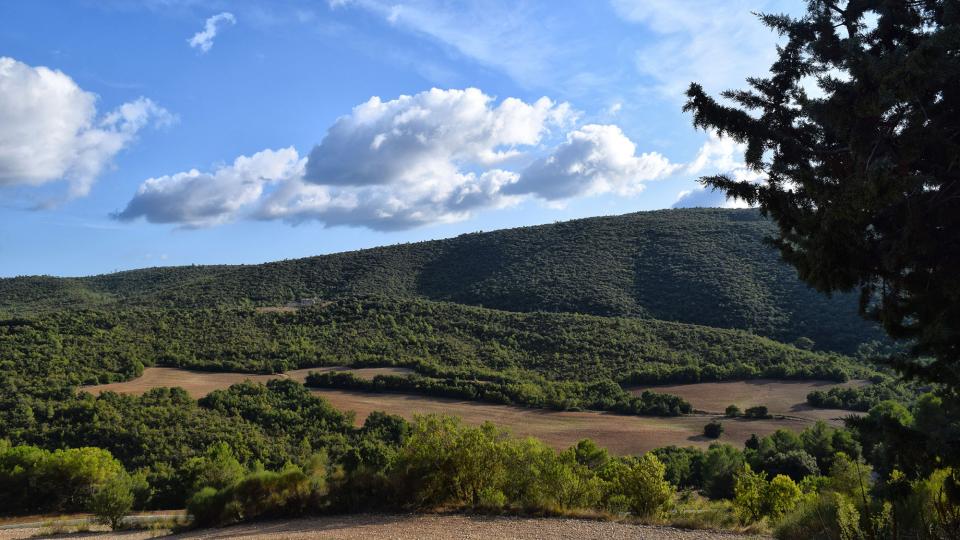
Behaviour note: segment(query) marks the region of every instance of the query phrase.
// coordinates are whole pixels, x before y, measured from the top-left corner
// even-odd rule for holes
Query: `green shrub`
[[[760,405],[759,406],[749,407],[744,412],[744,417],[751,419],[766,419],[771,417],[766,406]]]
[[[707,452],[703,462],[702,471],[703,481],[706,494],[713,499],[730,499],[734,497],[735,475],[744,468],[745,458],[743,453],[731,445],[714,443]]]
[[[191,484],[195,492],[205,487],[212,487],[219,490],[231,486],[243,477],[246,471],[237,458],[229,445],[224,442],[219,442],[208,447],[203,456],[190,459],[183,467],[183,474]]]
[[[773,520],[777,520],[790,511],[799,503],[801,496],[801,489],[790,477],[783,475],[776,475],[769,483],[766,489],[765,496],[765,514]]]
[[[705,425],[703,430],[704,436],[709,438],[716,439],[720,437],[724,430],[721,422],[717,421],[711,421]]]
[[[655,517],[668,507],[672,500],[675,491],[664,478],[665,468],[653,453],[646,453],[638,459],[636,463],[628,469],[619,481],[619,488],[621,493],[626,496],[631,511],[635,516],[647,518]]]
[[[100,523],[107,525],[113,530],[119,529],[123,520],[131,511],[134,501],[133,480],[125,471],[106,481],[97,488],[91,499],[89,509]]]
[[[731,404],[726,407],[725,412],[725,416],[732,418],[738,417],[742,415],[741,409],[735,404]]]
[[[800,500],[801,491],[798,485],[790,478],[784,475],[778,475],[768,482],[765,472],[753,472],[749,465],[745,466],[736,476],[735,484],[734,511],[742,523],[748,524],[767,518],[775,521],[794,508]]]
[[[753,472],[749,465],[744,465],[741,471],[736,474],[735,481],[733,505],[735,513],[742,523],[748,524],[761,520],[766,514],[766,494],[768,485],[765,472]]]
[[[786,514],[775,527],[774,536],[779,540],[857,540],[862,538],[859,525],[860,515],[855,505],[845,496],[835,492],[825,492],[800,503],[794,510]]]
[[[703,476],[702,472],[705,453],[702,449],[691,447],[685,447],[670,446],[656,449],[652,451],[666,468],[665,477],[670,483],[678,489],[699,489],[703,487]]]
[[[295,516],[320,509],[326,501],[327,489],[325,471],[317,470],[307,474],[299,467],[291,465],[278,472],[270,471],[256,471],[248,474],[232,485],[219,490],[208,486],[202,489],[189,499],[187,506],[188,513],[194,517],[194,524],[198,526],[219,526],[249,520]]]

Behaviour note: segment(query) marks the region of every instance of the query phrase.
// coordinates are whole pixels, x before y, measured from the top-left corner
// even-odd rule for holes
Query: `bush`
[[[766,419],[771,417],[766,406],[759,405],[761,406],[756,406],[747,408],[744,413],[744,417],[751,419]]]
[[[91,499],[89,509],[100,523],[107,525],[113,530],[119,529],[123,520],[131,511],[134,501],[133,480],[127,473],[123,472],[108,480],[98,488]]]
[[[705,425],[703,430],[704,436],[709,438],[716,439],[720,437],[724,430],[721,422],[717,421],[711,421]]]
[[[845,496],[835,492],[825,492],[808,500],[803,501],[792,511],[786,514],[775,527],[774,536],[779,540],[853,540],[860,538],[859,525],[860,516],[854,504]]]
[[[634,465],[627,470],[625,475],[620,479],[620,491],[626,496],[631,512],[638,517],[648,518],[656,516],[668,507],[673,498],[674,490],[664,478],[665,468],[653,453],[646,453],[638,459]]]
[[[799,503],[801,495],[801,491],[799,487],[790,477],[783,475],[777,475],[772,479],[767,487],[765,498],[765,514],[775,521],[790,511]]]
[[[326,501],[327,489],[325,469],[311,470],[307,472],[296,466],[291,465],[278,472],[268,471],[256,471],[248,474],[234,484],[219,490],[206,486],[188,500],[187,510],[194,518],[194,524],[198,526],[220,526],[247,520],[295,516],[320,509]],[[322,459],[314,462],[324,463]]]
[[[734,497],[733,504],[735,513],[742,523],[748,524],[761,520],[765,514],[765,500],[767,487],[766,474],[762,472],[754,472],[748,465],[744,465],[742,470],[736,474],[735,479]]]
[[[800,499],[801,491],[798,485],[789,477],[782,475],[778,475],[768,482],[764,472],[753,472],[749,465],[744,465],[743,469],[736,475],[735,487],[734,510],[741,522],[747,524],[759,521],[764,518],[777,520],[796,506]]]
[[[0,440],[0,507],[4,513],[73,512],[87,511],[95,494],[118,476],[126,475],[123,465],[106,450],[92,447],[61,449],[52,452],[31,446],[11,446]]]
[[[699,448],[670,446],[656,449],[652,451],[666,468],[665,477],[670,483],[678,489],[699,489],[703,487],[703,478],[702,471],[705,452]]]
[[[732,405],[727,406],[725,410],[725,416],[731,418],[735,418],[741,416],[742,412],[738,406],[734,404],[730,404]]]
[[[743,468],[745,461],[744,453],[729,444],[718,444],[714,443],[709,449],[703,462],[702,472],[705,491],[708,496],[713,499],[729,499],[734,497],[735,475]]]

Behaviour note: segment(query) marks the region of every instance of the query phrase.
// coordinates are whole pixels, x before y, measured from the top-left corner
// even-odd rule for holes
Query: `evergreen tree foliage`
[[[703,178],[704,183],[757,206],[779,226],[772,242],[805,282],[824,292],[860,291],[861,313],[879,321],[893,338],[914,340],[913,354],[933,356],[933,362],[902,360],[906,371],[960,388],[960,83],[960,8],[955,0],[808,0],[805,16],[763,15],[761,20],[785,39],[768,77],[748,78],[750,89],[722,93],[732,105],[715,100],[696,83],[690,85],[685,111],[692,111],[695,125],[746,143],[746,164],[767,177],[761,184],[722,176]],[[821,92],[807,91],[814,81]]]

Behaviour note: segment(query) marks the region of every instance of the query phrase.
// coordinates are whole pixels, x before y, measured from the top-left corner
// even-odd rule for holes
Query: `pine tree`
[[[900,367],[907,373],[960,388],[960,0],[809,0],[805,16],[759,15],[764,23],[786,39],[767,77],[749,78],[749,90],[722,92],[725,101],[714,100],[699,84],[691,84],[684,110],[693,113],[696,127],[713,130],[746,144],[745,162],[753,169],[766,174],[765,182],[753,183],[718,175],[701,179],[707,185],[755,205],[779,225],[778,236],[770,240],[805,281],[822,292],[859,290],[861,313],[880,322],[890,336],[913,343],[912,356],[900,359]],[[922,355],[934,358],[932,362],[918,360]]]

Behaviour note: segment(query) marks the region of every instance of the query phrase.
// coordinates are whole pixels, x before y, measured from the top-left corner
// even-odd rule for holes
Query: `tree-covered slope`
[[[82,278],[26,277],[0,280],[0,310],[14,314],[73,306],[92,306],[116,303],[157,307],[191,307],[277,305],[301,299],[325,299],[370,294],[406,298],[426,298],[521,312],[543,311],[651,318],[725,328],[738,328],[789,343],[801,336],[812,338],[820,348],[851,352],[862,342],[880,335],[856,314],[856,300],[848,294],[827,298],[806,287],[762,239],[773,231],[770,223],[751,210],[687,209],[648,212],[465,235],[450,239],[386,247],[257,265],[155,268]]]
[[[324,365],[405,365],[429,375],[452,378],[575,381],[658,382],[735,379],[764,376],[843,379],[847,376],[867,373],[844,356],[803,350],[744,332],[662,321],[559,313],[516,313],[442,302],[370,298],[341,300],[290,312],[263,311],[249,308],[71,310],[0,320],[0,373],[29,394],[78,385],[110,382],[138,376],[145,364],[210,370],[271,373]]]

